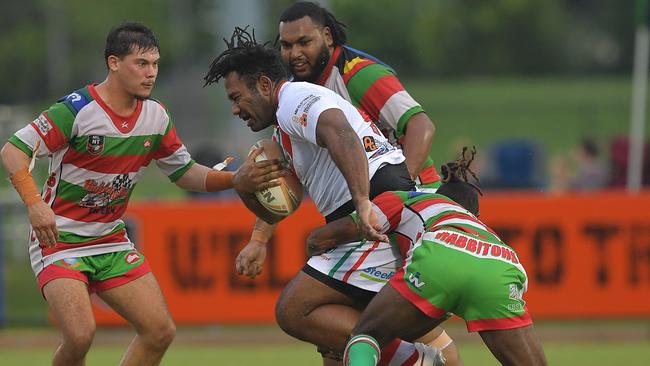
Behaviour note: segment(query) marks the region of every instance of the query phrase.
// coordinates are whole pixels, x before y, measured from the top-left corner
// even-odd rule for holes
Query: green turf
[[[171,366],[176,365],[181,366],[198,364],[243,366],[272,365],[292,366],[305,365],[320,365],[319,358],[311,346],[299,344],[281,345],[258,345],[252,344],[248,346],[186,346],[172,346],[161,365]],[[565,344],[551,343],[545,344],[545,351],[550,365],[559,366],[587,365],[591,366],[606,365],[646,366],[650,364],[650,343],[646,342],[623,343],[615,342],[605,342],[603,343],[577,343]],[[0,348],[2,364],[27,366],[48,364],[53,349],[39,347],[26,349],[20,348],[6,349]],[[487,349],[480,343],[461,344],[462,357],[467,365],[498,365]],[[123,348],[111,347],[94,347],[88,357],[88,364],[98,366],[118,364]]]

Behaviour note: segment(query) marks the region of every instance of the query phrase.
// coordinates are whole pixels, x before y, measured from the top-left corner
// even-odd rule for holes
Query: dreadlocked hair
[[[469,148],[464,146],[461,155],[458,159],[441,166],[442,179],[443,183],[439,188],[436,193],[444,195],[456,202],[472,213],[477,216],[479,210],[478,195],[484,195],[478,185],[469,181],[468,174],[479,184],[479,179],[476,175],[470,168],[476,154],[476,147]]]
[[[279,21],[282,22],[289,22],[297,20],[307,16],[315,23],[329,28],[332,35],[334,46],[342,45],[347,42],[347,37],[345,29],[346,25],[335,18],[333,14],[326,9],[313,2],[296,2],[287,8],[281,15]]]
[[[226,44],[227,49],[214,59],[209,68],[208,72],[204,78],[205,83],[204,86],[219,82],[220,78],[225,78],[230,72],[237,72],[244,80],[246,84],[250,89],[255,90],[255,86],[258,79],[262,76],[266,76],[275,82],[288,78],[288,73],[279,55],[277,50],[269,46],[269,42],[260,44],[256,41],[254,29],[248,32],[248,26],[242,28],[236,26],[229,40],[223,39]]]

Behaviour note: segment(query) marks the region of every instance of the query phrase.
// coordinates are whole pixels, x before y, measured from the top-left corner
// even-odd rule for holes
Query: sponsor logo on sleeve
[[[364,148],[366,152],[371,152],[377,150],[378,148],[376,143],[374,137],[370,136],[364,136],[362,140],[363,140],[363,142]]]
[[[43,136],[47,135],[49,131],[53,128],[51,124],[43,114],[40,114],[33,122]]]

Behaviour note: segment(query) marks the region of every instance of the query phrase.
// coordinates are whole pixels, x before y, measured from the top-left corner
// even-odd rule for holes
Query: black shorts
[[[389,191],[411,191],[415,190],[415,183],[411,178],[405,163],[401,163],[396,165],[390,164],[385,165],[375,172],[370,181],[370,190],[369,195],[371,199],[384,192]],[[355,211],[354,203],[350,200],[325,217],[327,223],[346,216]]]

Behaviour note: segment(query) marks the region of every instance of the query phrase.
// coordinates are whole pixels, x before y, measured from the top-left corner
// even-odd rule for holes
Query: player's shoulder
[[[306,99],[310,99],[313,102],[323,99],[330,99],[334,97],[335,93],[329,89],[322,86],[307,82],[289,82],[282,86],[280,103],[292,105],[297,103],[299,104]]]
[[[344,45],[339,59],[340,68],[341,72],[345,74],[352,71],[357,72],[363,70],[364,73],[373,72],[388,72],[397,75],[396,70],[387,63],[376,57],[358,49],[352,47],[348,45]]]
[[[169,110],[167,106],[161,101],[157,99],[149,97],[143,101],[146,105],[163,111],[166,113],[169,113]]]
[[[58,98],[56,102],[49,108],[54,109],[58,109],[65,108],[71,112],[75,116],[83,109],[89,105],[94,99],[90,92],[88,85],[81,88],[75,90]]]

